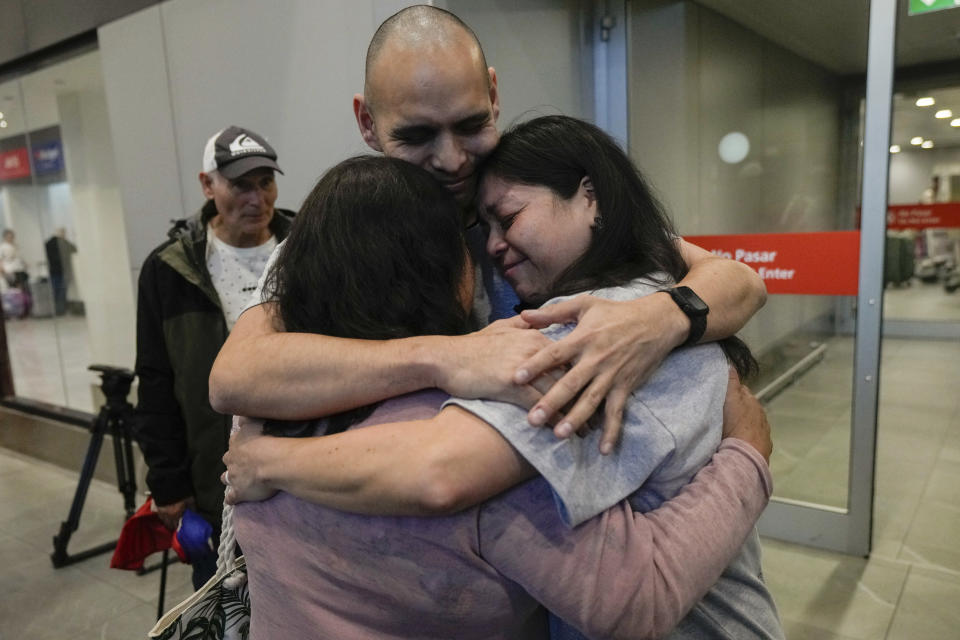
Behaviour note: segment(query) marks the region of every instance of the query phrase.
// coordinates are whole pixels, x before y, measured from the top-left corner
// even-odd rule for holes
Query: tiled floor
[[[888,339],[883,341],[872,554],[870,560],[808,549],[768,539],[764,541],[764,571],[778,604],[790,640],[865,639],[909,640],[960,639],[960,342]],[[846,501],[852,371],[852,340],[842,338],[829,341],[826,357],[803,378],[768,405],[776,445],[772,460],[777,495],[843,507]]]
[[[914,277],[908,285],[889,285],[884,291],[884,312],[886,318],[903,320],[905,319],[931,321],[953,321],[960,320],[960,291],[947,293],[940,282],[926,283]]]
[[[764,543],[765,574],[777,601],[790,640],[847,640],[851,639],[930,640],[960,639],[960,387],[960,344],[953,342],[884,340],[874,528],[874,551],[870,560],[806,548],[767,539]],[[143,638],[155,618],[159,575],[142,576],[107,568],[108,556],[101,556],[55,571],[50,564],[51,538],[68,512],[77,475],[0,448],[0,640],[111,639]],[[850,340],[831,340],[826,358],[798,383],[773,400],[770,407],[776,445],[773,461],[778,494],[842,505],[846,472],[846,442],[849,437]],[[94,481],[80,527],[71,544],[72,552],[113,538],[122,523],[122,500],[114,486]],[[172,566],[167,603],[173,605],[190,593],[189,570],[180,564]]]
[[[113,640],[144,638],[155,618],[160,574],[154,573],[139,577],[133,572],[114,570],[108,567],[110,555],[106,554],[60,569],[54,569],[49,558],[52,548],[52,537],[67,517],[77,480],[77,474],[0,448],[0,595],[0,640],[57,640],[69,638]],[[72,537],[68,551],[75,552],[115,539],[124,520],[122,497],[114,486],[95,480],[91,486],[78,531]],[[192,591],[188,566],[176,564],[169,568],[167,596],[168,606],[180,601]]]

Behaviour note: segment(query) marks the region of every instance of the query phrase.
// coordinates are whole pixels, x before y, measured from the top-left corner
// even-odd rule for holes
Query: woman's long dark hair
[[[568,200],[576,194],[584,177],[589,176],[596,199],[599,223],[594,227],[592,241],[584,254],[560,274],[551,287],[550,297],[621,285],[639,277],[660,278],[664,287],[679,281],[687,274],[688,268],[677,246],[677,235],[664,209],[635,165],[610,136],[592,124],[567,116],[544,116],[516,125],[503,135],[498,146],[482,165],[481,171],[511,183],[547,187],[560,199]],[[757,372],[757,364],[747,346],[739,338],[731,337],[718,342],[743,379]]]
[[[265,297],[277,301],[282,330],[348,338],[385,339],[437,334],[452,335],[468,331],[469,311],[463,308],[461,292],[467,261],[460,209],[450,193],[421,168],[404,161],[377,156],[360,156],[340,162],[322,177],[305,200],[265,281]],[[328,433],[335,432],[368,416],[373,405],[332,417]],[[284,431],[290,436],[291,423],[284,423]],[[267,424],[267,432],[275,429],[278,425]],[[309,425],[301,422],[301,432]]]

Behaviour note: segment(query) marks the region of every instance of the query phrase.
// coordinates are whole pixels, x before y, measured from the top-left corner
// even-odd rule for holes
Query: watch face
[[[707,315],[709,308],[689,287],[681,286],[673,289],[676,294],[676,298],[682,309],[689,315]]]

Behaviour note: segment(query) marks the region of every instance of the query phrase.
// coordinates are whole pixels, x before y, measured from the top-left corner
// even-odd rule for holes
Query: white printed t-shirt
[[[208,225],[206,261],[209,273],[220,300],[228,330],[231,330],[239,316],[248,306],[253,292],[257,290],[258,282],[277,243],[276,238],[272,235],[268,241],[256,247],[240,248],[227,244],[216,236],[212,229]]]

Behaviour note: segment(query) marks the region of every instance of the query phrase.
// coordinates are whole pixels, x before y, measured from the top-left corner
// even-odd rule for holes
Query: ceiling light
[[[955,127],[960,127],[960,118],[956,118],[950,122],[950,126]]]
[[[921,97],[916,100],[916,106],[921,107],[934,106],[935,102],[934,98],[929,96],[925,97]]]
[[[3,120],[1,121],[0,122],[0,128],[7,128],[8,124],[8,122],[4,120]]]
[[[898,145],[891,145],[890,148],[890,153],[898,153],[901,151],[901,147]]]
[[[934,144],[935,143],[931,140],[925,140],[921,145],[922,148],[926,149],[933,148]]]
[[[939,119],[943,119],[952,117],[952,111],[949,109],[944,109],[936,112],[935,117]]]
[[[910,143],[912,145],[920,145],[922,144],[924,140],[923,138],[919,136],[914,136],[916,137],[911,138]]]
[[[1,111],[0,114],[0,120],[4,119],[4,115]]]

